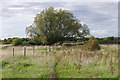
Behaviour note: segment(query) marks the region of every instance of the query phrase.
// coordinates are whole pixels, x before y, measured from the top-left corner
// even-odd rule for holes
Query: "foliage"
[[[18,44],[22,46],[36,45],[45,45],[46,43],[45,38],[43,38],[42,42],[40,38],[29,39],[31,38],[19,38],[22,39],[22,44]],[[70,38],[67,40],[63,42],[58,42],[53,45],[62,45],[64,43],[75,43],[79,44],[80,43],[81,45],[81,41],[83,45],[83,43],[86,44],[88,42],[92,42],[90,41],[91,37],[89,38],[90,37],[85,37],[83,38]],[[94,38],[97,39],[99,44],[120,44],[120,40],[119,37],[114,37],[114,40],[113,37],[106,37],[102,38]],[[12,44],[13,40],[17,38],[5,38],[4,40],[0,40],[0,44],[5,45]]]
[[[117,45],[103,45],[103,47],[101,47],[101,50],[93,51],[91,51],[83,49],[84,48],[82,44],[81,46],[67,47],[64,46],[62,47],[58,50],[57,49],[52,52],[49,52],[49,53],[44,50],[41,52],[42,49],[40,47],[39,52],[37,47],[35,50],[35,54],[37,55],[31,56],[32,55],[27,55],[25,59],[24,56],[19,56],[19,51],[16,57],[15,55],[15,60],[13,60],[13,57],[9,55],[8,57],[2,56],[4,57],[2,62],[3,66],[2,73],[2,78],[42,78],[46,79],[49,78],[61,78],[59,79],[66,78],[89,78],[92,80],[93,78],[102,80],[104,78],[109,78],[113,79],[114,78],[118,78],[118,65],[119,61],[118,56],[118,50]],[[29,54],[33,52],[31,51],[29,51]],[[54,49],[58,47],[57,45]],[[112,67],[112,72],[111,70]]]
[[[117,52],[113,53],[115,51],[117,51],[117,49],[112,52],[108,51],[110,50],[106,51],[105,52],[103,47],[102,49],[104,50],[95,51],[93,51],[85,50],[80,47],[76,46],[77,47],[70,47],[66,49],[64,49],[61,51],[61,55],[60,53],[56,54],[57,58],[59,62],[58,62],[56,67],[55,70],[56,68],[56,73],[58,78],[117,78],[118,74],[117,75],[118,70],[117,66],[119,66],[115,63],[117,63],[115,60],[116,57],[115,56]],[[103,60],[101,59],[101,55],[97,55],[100,53],[104,55],[103,53],[107,53],[110,52],[108,53],[113,55],[111,56],[114,57],[114,65],[113,63],[112,66],[114,66],[114,75],[111,75],[110,66],[110,62],[109,64],[110,58],[110,56],[109,54],[106,60],[107,62],[105,66],[104,64],[104,60]],[[86,55],[87,53],[88,55],[88,56]],[[114,49],[110,49],[112,50]],[[102,58],[104,59],[104,57]]]
[[[91,41],[95,39],[95,38],[96,37],[92,36],[89,38],[89,42],[93,42]]]
[[[91,40],[93,41],[85,44],[84,43],[84,47],[92,51],[96,50],[100,50],[100,47],[98,42],[95,38],[95,40]]]
[[[30,46],[29,42],[27,41],[23,41],[22,44],[22,46]]]
[[[13,47],[14,46],[22,45],[22,39],[18,38],[15,38],[12,43]]]
[[[8,64],[10,63],[7,61],[2,61],[2,67],[4,67]]]
[[[32,39],[40,39],[40,41],[44,44],[49,44],[49,45],[53,44],[57,42],[62,42],[69,39],[70,38],[86,36],[88,33],[89,35],[89,30],[87,25],[86,24],[82,25],[81,24],[79,20],[75,18],[71,12],[67,10],[61,10],[63,9],[56,10],[52,7],[50,7],[43,10],[39,15],[38,13],[34,19],[34,23],[28,27],[26,28],[26,32],[28,36]]]
[[[64,46],[76,46],[74,44],[66,43],[68,44],[64,44]]]
[[[12,60],[12,57],[10,57],[7,59],[2,61],[3,63],[2,62],[3,66],[2,64],[3,68],[2,73],[2,78],[45,78],[49,77],[50,73],[53,71],[54,61],[55,60],[50,57],[48,57],[52,60],[50,61],[49,59],[43,60],[44,59],[49,56],[47,56],[47,55],[42,58],[35,56],[37,57],[32,56],[26,57],[26,60],[23,56],[19,56],[15,57],[15,61]],[[47,62],[51,64],[46,64]]]
[[[100,48],[99,44],[97,40],[92,40],[92,42],[90,46],[91,50],[100,50]]]
[[[120,42],[119,38],[118,40],[119,37],[105,37],[103,38],[98,38],[98,42],[101,44],[119,44]]]

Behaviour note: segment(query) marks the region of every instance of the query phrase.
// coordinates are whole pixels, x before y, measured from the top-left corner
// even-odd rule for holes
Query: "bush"
[[[84,44],[88,43],[88,41],[85,41]]]
[[[2,61],[2,67],[4,67],[8,64],[10,63],[7,61]]]
[[[80,44],[76,44],[79,45],[83,45],[85,43],[78,43]]]
[[[77,40],[77,42],[82,42],[82,40]]]
[[[9,42],[4,42],[1,44],[12,44]]]
[[[22,45],[22,39],[18,38],[15,38],[12,43],[13,47],[14,46]]]
[[[73,44],[65,44],[62,46],[76,46]]]
[[[96,37],[92,36],[89,38],[89,42],[93,42],[91,41],[95,39],[95,38]]]
[[[22,46],[30,46],[29,42],[27,41],[23,41],[22,44]]]
[[[23,67],[28,67],[32,66],[32,64],[24,62],[19,64],[25,66]]]
[[[92,42],[91,43],[87,43],[83,46],[86,48],[92,51],[96,50],[100,50],[100,48],[99,44],[97,40],[92,40]]]
[[[90,46],[91,50],[100,50],[100,47],[97,40],[92,40],[92,42]]]

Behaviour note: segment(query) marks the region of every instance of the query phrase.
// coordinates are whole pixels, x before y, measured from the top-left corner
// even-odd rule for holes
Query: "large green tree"
[[[39,15],[38,13],[34,19],[34,23],[28,27],[26,28],[26,32],[28,36],[32,39],[36,39],[36,38],[42,42],[44,44],[53,44],[57,42],[61,42],[71,38],[77,38],[87,36],[85,35],[89,34],[89,31],[88,26],[84,24],[85,25],[81,25],[80,20],[76,19],[71,12],[67,10],[63,10],[61,9],[57,10],[52,7],[50,7],[43,10]]]

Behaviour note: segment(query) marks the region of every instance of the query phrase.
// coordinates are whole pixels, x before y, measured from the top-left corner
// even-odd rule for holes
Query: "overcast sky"
[[[59,8],[66,9],[72,12],[76,18],[80,19],[82,23],[88,24],[89,28],[90,28],[91,34],[92,35],[96,37],[116,36],[118,36],[118,2],[110,2],[104,2],[106,0],[103,0],[103,2],[80,2],[76,2],[72,0],[65,2],[53,2],[55,1],[47,2],[40,2],[36,0],[33,2],[34,1],[29,2],[25,2],[21,1],[22,2],[17,2],[17,0],[13,0],[11,3],[9,0],[4,0],[6,1],[2,2],[2,26],[0,26],[1,29],[0,34],[0,39],[2,39],[10,37],[25,37],[25,28],[32,24],[35,16],[42,11],[42,10],[51,6],[55,7],[55,9],[61,9]],[[45,1],[47,0],[43,0]],[[0,18],[1,20],[1,16]],[[1,33],[2,31],[2,35]]]

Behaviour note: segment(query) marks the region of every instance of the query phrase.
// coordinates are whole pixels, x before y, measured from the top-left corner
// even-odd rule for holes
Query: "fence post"
[[[47,44],[46,46],[46,54],[47,52]]]
[[[13,49],[13,61],[14,59],[14,47]]]
[[[49,53],[51,50],[50,45],[49,47]]]
[[[34,56],[34,51],[35,47],[33,45],[33,54]]]
[[[24,47],[24,57],[26,57],[26,47]]]
[[[54,44],[53,46],[53,50],[51,51],[54,51]]]

